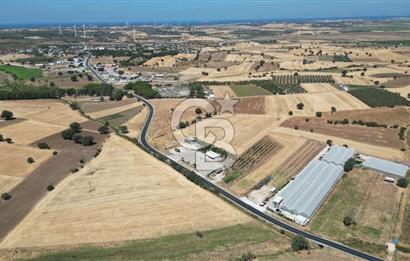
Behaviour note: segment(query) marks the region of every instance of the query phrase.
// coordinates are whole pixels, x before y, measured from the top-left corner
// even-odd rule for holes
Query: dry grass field
[[[357,239],[363,243],[357,247],[366,250],[368,246],[365,244],[372,243],[378,245],[375,252],[382,256],[384,255],[384,244],[391,241],[390,233],[393,225],[393,219],[399,195],[398,189],[394,184],[388,183],[383,181],[383,176],[377,173],[368,170],[356,169],[344,176],[318,212],[314,217],[309,227],[310,230],[329,236],[339,241],[348,243],[353,239]],[[345,216],[351,216],[356,223],[350,227],[345,226],[342,221]]]
[[[350,110],[367,109],[368,106],[354,97],[345,92],[339,91],[328,93],[311,93],[297,94],[273,96],[265,96],[265,110],[267,114],[281,116],[288,115],[288,111],[293,111],[293,115],[300,116],[312,116],[319,111],[323,112],[330,111],[332,106],[336,107],[338,111],[345,110]],[[299,111],[296,107],[298,103],[304,103],[304,109]]]
[[[123,125],[127,126],[129,132],[127,135],[133,138],[138,138],[140,134],[142,127],[146,119],[147,115],[147,109],[144,108],[141,112],[136,115],[124,124]]]
[[[410,91],[410,85],[407,86],[399,88],[388,88],[388,90],[395,93],[399,93],[402,97],[404,97],[408,99],[410,99],[409,97]]]
[[[225,96],[227,92],[230,96],[231,97],[236,97],[236,96],[235,92],[231,89],[231,87],[224,85],[213,85],[211,86],[208,87],[213,91],[215,97],[220,98],[226,97]]]
[[[34,148],[1,142],[0,145],[0,157],[2,160],[2,164],[0,164],[0,194],[9,191],[35,169],[43,162],[53,155],[50,150],[42,150]],[[27,157],[31,157],[36,161],[31,164],[27,163]]]
[[[130,100],[126,99],[126,100],[119,102],[110,102],[110,104],[107,104],[107,108],[99,110],[95,108],[94,109],[90,109],[91,111],[89,112],[85,111],[86,114],[90,117],[95,119],[115,114],[135,108],[143,104],[134,99],[130,99]],[[103,101],[103,106],[105,105]]]
[[[335,87],[328,83],[303,83],[302,82],[301,87],[309,93],[319,93],[332,92],[336,92],[337,90]]]
[[[165,164],[160,162],[131,143],[116,136],[112,136],[105,144],[102,153],[77,174],[67,178],[51,193],[44,198],[36,207],[2,242],[1,246],[6,248],[15,247],[46,246],[119,241],[149,238],[179,233],[208,230],[236,224],[249,222],[250,218],[215,196],[188,181],[181,175]]]

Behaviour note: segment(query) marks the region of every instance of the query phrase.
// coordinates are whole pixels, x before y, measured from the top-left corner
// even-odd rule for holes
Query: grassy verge
[[[135,241],[119,246],[106,248],[90,246],[80,248],[67,251],[45,253],[36,258],[28,260],[37,260],[41,261],[52,260],[154,260],[181,260],[186,259],[190,256],[213,251],[226,251],[239,245],[243,245],[243,251],[245,252],[246,245],[252,245],[269,242],[275,243],[280,236],[268,229],[256,224],[250,224],[246,225],[240,225],[203,232],[192,233],[168,236],[149,240],[143,240]]]
[[[34,69],[17,66],[9,65],[0,65],[0,70],[13,75],[16,79],[23,80],[28,80],[34,77],[35,78],[39,78],[43,76],[42,70],[40,69],[34,68]]]

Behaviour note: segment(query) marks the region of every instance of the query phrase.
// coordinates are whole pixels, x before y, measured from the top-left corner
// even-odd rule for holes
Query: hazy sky
[[[1,6],[0,24],[30,23],[53,23],[76,22],[120,22],[131,21],[198,20],[262,19],[304,18],[343,17],[386,16],[410,16],[410,0],[280,0],[147,0],[0,0]]]

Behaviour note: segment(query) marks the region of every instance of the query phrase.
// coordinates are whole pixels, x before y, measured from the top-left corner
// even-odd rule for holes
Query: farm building
[[[371,169],[382,173],[386,175],[391,176],[390,175],[396,178],[401,178],[406,177],[407,172],[409,169],[409,167],[405,165],[386,160],[373,157],[369,156],[368,158],[367,156],[362,164],[362,166],[365,168]]]
[[[339,146],[332,146],[324,155],[314,159],[292,180],[281,190],[273,200],[273,208],[286,217],[301,225],[306,225],[319,207],[321,203],[326,197],[338,181],[343,174],[343,166],[346,161],[355,155],[355,150]]]

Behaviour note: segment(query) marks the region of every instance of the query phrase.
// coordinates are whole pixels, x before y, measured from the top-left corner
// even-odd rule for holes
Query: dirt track
[[[62,180],[69,175],[72,168],[80,168],[79,160],[83,159],[87,161],[92,158],[102,142],[103,137],[99,134],[95,133],[95,128],[91,131],[83,130],[82,135],[90,135],[95,138],[96,144],[87,148],[72,141],[64,141],[59,133],[54,134],[39,141],[40,142],[47,142],[50,146],[53,150],[57,150],[58,154],[44,162],[20,183],[10,191],[12,198],[8,201],[0,200],[0,239],[4,238],[33,208],[40,199],[48,193],[52,193],[47,191],[47,186],[51,184],[55,186]]]

